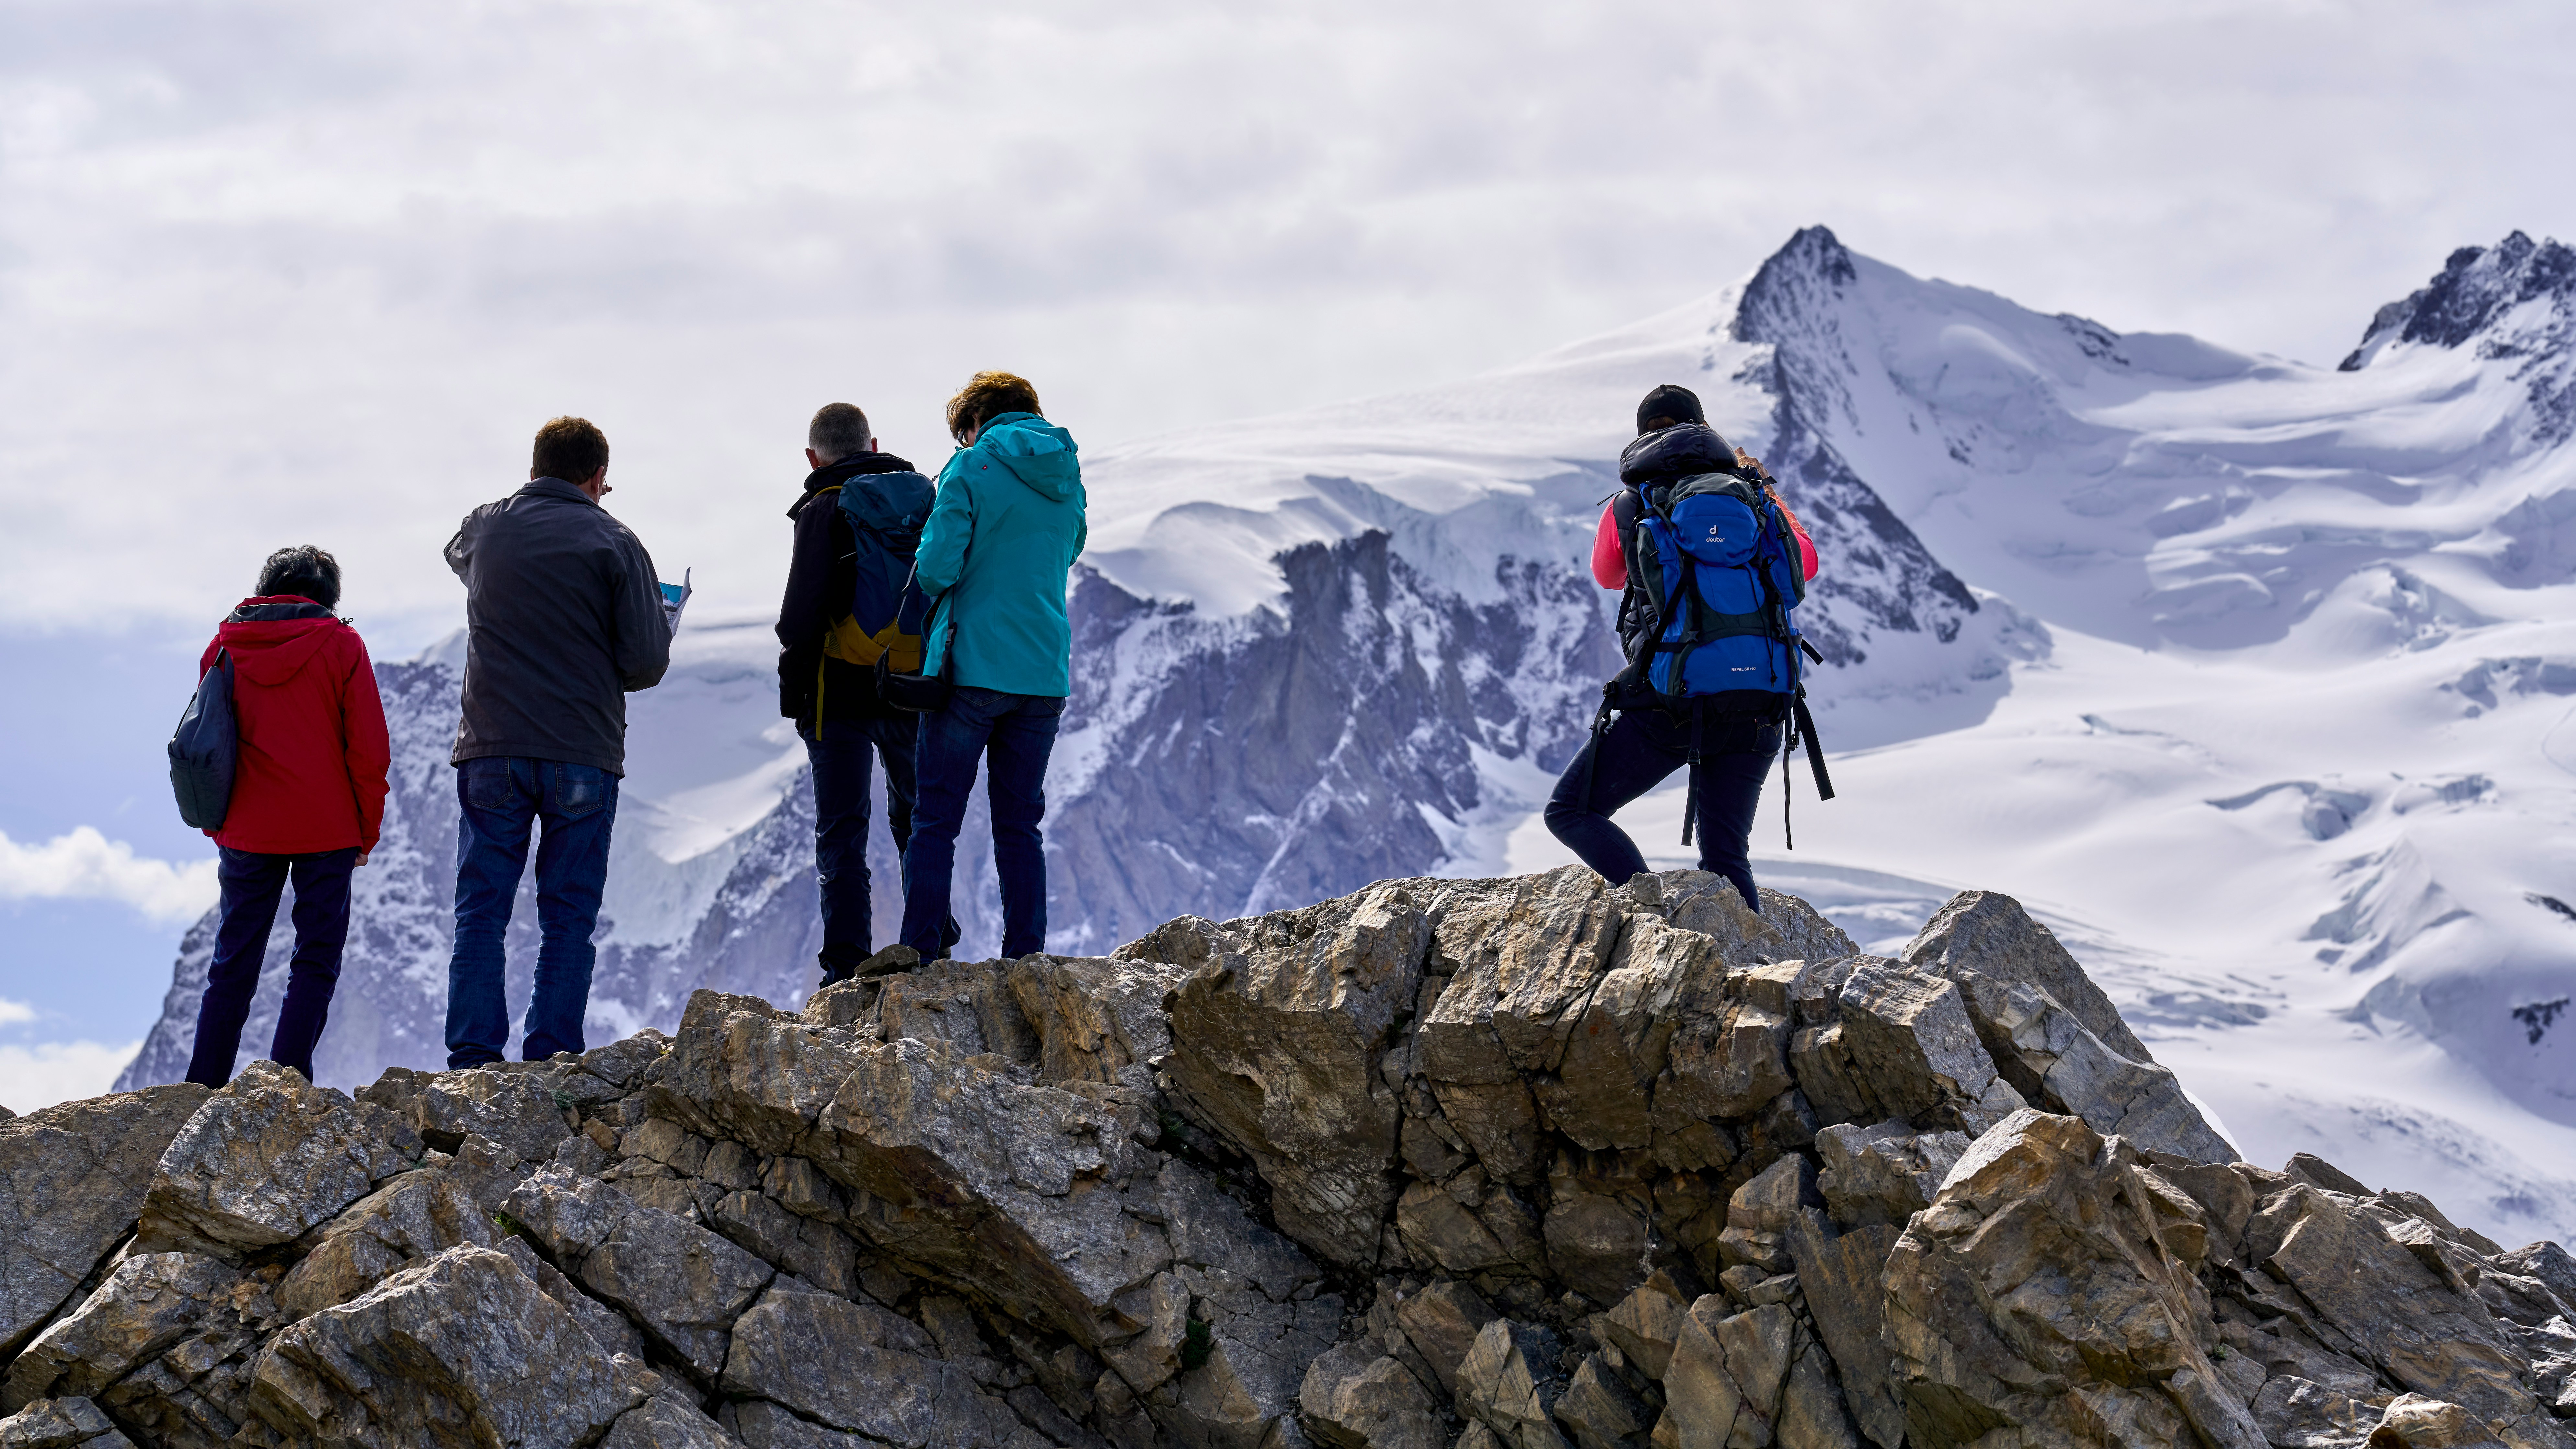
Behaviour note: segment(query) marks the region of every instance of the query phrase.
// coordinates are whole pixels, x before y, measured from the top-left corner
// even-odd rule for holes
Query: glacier
[[[1224,917],[1327,898],[1384,876],[1524,871],[1566,859],[1535,818],[1554,774],[1578,746],[1616,649],[1582,561],[1638,396],[1659,381],[1693,386],[1719,430],[1766,458],[1826,563],[1803,620],[1828,658],[1813,692],[1843,798],[1797,806],[1798,851],[1757,862],[1766,882],[1811,898],[1865,942],[1901,939],[1958,886],[2011,890],[2065,937],[2159,1054],[2257,1161],[2314,1149],[2373,1181],[2441,1181],[2464,1218],[2506,1240],[2576,1234],[2576,1019],[2576,882],[2563,881],[2576,745],[2576,491],[2576,252],[2520,236],[2454,253],[2426,289],[2376,311],[2351,356],[2329,369],[2047,313],[1861,257],[1816,226],[1725,290],[1519,365],[1437,387],[1162,435],[1090,454],[1091,545],[1075,577],[1076,681],[1050,783],[1051,950],[1098,953],[1178,913]],[[633,699],[628,776],[592,1001],[595,1035],[670,1024],[699,984],[801,1002],[816,946],[801,749],[775,711],[766,619],[692,619],[665,685]],[[455,803],[445,762],[458,667],[453,644],[382,671],[398,756],[386,846],[358,882],[358,921],[318,1071],[340,1085],[439,1060]],[[171,1080],[183,1070],[212,922],[183,942],[166,1008],[120,1086]],[[990,950],[999,926],[978,817],[961,840],[963,954]],[[1627,812],[1655,864],[1680,864],[1678,790]],[[246,1041],[264,1042],[286,954],[275,949]],[[516,998],[534,953],[526,902],[510,944]],[[879,831],[880,921],[891,922],[893,861]],[[1776,784],[1755,842],[1778,837]]]

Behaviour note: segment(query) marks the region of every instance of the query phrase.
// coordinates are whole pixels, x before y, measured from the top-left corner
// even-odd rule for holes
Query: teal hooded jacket
[[[1066,608],[1068,572],[1087,542],[1086,504],[1075,443],[1070,434],[1033,413],[1012,411],[986,421],[973,446],[956,451],[938,477],[936,498],[915,554],[916,583],[938,601],[925,640],[924,674],[936,674],[953,657],[951,680],[960,685],[1026,695],[1062,697],[1070,694],[1071,637]]]

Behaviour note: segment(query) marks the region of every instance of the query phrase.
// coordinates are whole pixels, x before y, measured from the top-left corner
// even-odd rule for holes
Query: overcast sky
[[[868,407],[888,447],[933,466],[946,455],[937,406],[976,367],[1020,370],[1087,444],[1429,382],[1499,366],[1724,286],[1809,222],[1888,262],[2130,330],[2172,330],[2331,365],[2379,305],[2421,285],[2454,246],[2576,231],[2566,155],[2576,9],[2563,4],[2045,3],[1127,4],[389,3],[0,0],[0,679],[0,752],[56,766],[0,771],[1,895],[0,1029],[69,1020],[32,977],[123,930],[137,981],[165,975],[174,899],[204,844],[164,820],[152,763],[197,644],[280,543],[321,542],[348,566],[347,604],[382,654],[412,650],[461,618],[461,594],[435,552],[465,510],[516,486],[536,424],[565,411],[599,421],[615,444],[612,500],[671,576],[693,566],[707,608],[734,612],[774,601],[806,418],[831,399]]]
[[[0,0],[0,563],[0,607],[20,622],[212,617],[269,546],[309,538],[342,552],[354,611],[381,619],[459,608],[434,552],[465,508],[513,485],[536,422],[568,410],[600,421],[616,444],[615,501],[665,564],[747,599],[773,588],[804,419],[827,399],[869,407],[889,447],[939,461],[938,402],[976,366],[1025,371],[1057,417],[1089,443],[1436,380],[1506,363],[1726,284],[1810,221],[1885,261],[2129,329],[2187,329],[2231,345],[2333,363],[2378,305],[2421,284],[2452,246],[2575,229],[2564,148],[2576,10],[2563,5],[2256,3],[1510,4],[842,4]]]

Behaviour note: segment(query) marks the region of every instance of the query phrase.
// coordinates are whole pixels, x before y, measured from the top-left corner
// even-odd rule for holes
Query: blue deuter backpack
[[[234,694],[234,669],[228,651],[220,651],[182,715],[168,747],[171,779],[183,824],[202,830],[219,830],[228,814],[238,755],[238,730]]]
[[[1655,566],[1642,579],[1650,607],[1661,622],[1646,679],[1659,693],[1688,698],[1744,689],[1781,694],[1784,714],[1802,682],[1800,642],[1793,611],[1803,599],[1803,576],[1790,528],[1765,490],[1736,476],[1709,473],[1646,493],[1639,540],[1653,550]]]
[[[1593,733],[1596,746],[1614,710],[1640,706],[1639,694],[1671,704],[1745,690],[1775,693],[1779,702],[1768,718],[1782,723],[1784,832],[1788,827],[1787,758],[1803,739],[1821,800],[1835,797],[1804,695],[1803,666],[1823,656],[1799,634],[1793,613],[1804,597],[1804,573],[1792,530],[1776,501],[1758,481],[1715,472],[1639,490],[1640,511],[1631,541],[1624,545],[1635,609],[1623,598],[1620,628],[1632,662],[1619,678],[1606,685]],[[1683,811],[1682,844],[1691,845],[1697,811],[1696,772]],[[1692,764],[1700,761],[1699,729],[1706,723],[1693,705]],[[1591,799],[1589,771],[1583,795]]]

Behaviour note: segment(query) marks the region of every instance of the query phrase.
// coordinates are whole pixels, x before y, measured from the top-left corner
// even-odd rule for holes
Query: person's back
[[[1073,437],[1042,417],[1032,385],[1008,373],[979,373],[951,402],[948,422],[960,446],[940,475],[938,495],[916,554],[915,583],[938,601],[926,634],[924,673],[952,680],[949,702],[922,718],[917,755],[919,801],[905,862],[906,900],[902,940],[927,960],[944,955],[956,939],[949,909],[955,839],[979,762],[985,769],[1004,919],[1003,954],[1015,958],[1044,948],[1046,881],[1042,833],[1044,775],[1071,683],[1071,634],[1064,601],[1069,573],[1086,540],[1085,499]]]
[[[340,566],[327,552],[307,546],[279,551],[266,561],[257,592],[226,617],[200,659],[201,677],[223,655],[231,660],[238,749],[232,792],[220,827],[207,832],[219,847],[220,902],[216,943],[187,1079],[220,1088],[229,1080],[280,898],[290,877],[294,883],[296,947],[270,1058],[313,1078],[313,1054],[326,1022],[347,930],[351,871],[364,863],[378,838],[388,786],[389,740],[371,660],[360,636],[333,612],[340,597]]]
[[[944,644],[955,649],[954,679],[958,684],[1018,694],[1059,697],[1069,694],[1071,634],[1066,605],[1067,578],[1088,534],[1077,452],[1069,433],[1030,411],[1000,414],[983,424],[974,445],[954,455],[940,478],[945,519],[937,507],[918,556],[922,587],[941,596],[924,670],[936,673]],[[957,624],[953,642],[941,622]]]
[[[510,496],[473,510],[445,550],[447,561],[467,588],[468,646],[462,712],[453,762],[484,756],[519,756],[579,762],[623,774],[626,693],[657,684],[668,666],[669,635],[656,574],[640,540],[575,483],[541,475]]]
[[[1623,591],[1618,629],[1629,666],[1608,685],[1593,736],[1564,771],[1543,814],[1549,831],[1615,885],[1648,868],[1642,854],[1610,816],[1682,768],[1689,771],[1683,844],[1697,833],[1699,867],[1730,879],[1750,909],[1761,909],[1749,859],[1749,834],[1770,758],[1781,752],[1803,666],[1791,613],[1802,584],[1818,571],[1814,545],[1776,495],[1759,463],[1708,426],[1698,398],[1687,389],[1666,384],[1649,392],[1637,411],[1638,437],[1621,454],[1621,490],[1601,517],[1591,564],[1598,584]]]
[[[815,816],[815,855],[823,941],[817,957],[824,987],[895,963],[874,953],[871,874],[866,861],[873,762],[881,757],[887,786],[887,822],[898,859],[909,845],[914,810],[916,719],[881,700],[874,671],[879,654],[890,654],[889,667],[909,672],[920,668],[920,639],[896,623],[917,540],[932,502],[932,484],[902,458],[881,452],[863,409],[837,402],[820,409],[809,425],[805,457],[810,469],[790,517],[794,523],[790,568],[777,625],[781,715],[793,721],[807,751]],[[854,618],[863,576],[870,581],[868,619]]]
[[[503,940],[534,827],[544,826],[537,862],[540,950],[522,1048],[528,1061],[582,1048],[595,931],[624,760],[625,693],[657,685],[667,668],[671,628],[652,561],[637,537],[601,508],[610,453],[605,436],[583,418],[556,418],[537,433],[527,486],[468,515],[445,554],[468,591],[469,632],[460,726],[454,752],[460,807],[456,916],[446,1036],[451,1069],[502,1060],[508,1037]]]

